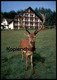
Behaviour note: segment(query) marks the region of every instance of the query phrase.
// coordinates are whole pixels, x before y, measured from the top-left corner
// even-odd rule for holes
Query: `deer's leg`
[[[33,73],[33,55],[31,55],[31,67]]]
[[[27,67],[28,63],[28,56],[26,54],[26,70],[28,70],[28,65]]]
[[[22,58],[21,63],[23,62],[23,51],[21,49],[22,54]]]
[[[22,54],[22,63],[23,61],[23,52]]]

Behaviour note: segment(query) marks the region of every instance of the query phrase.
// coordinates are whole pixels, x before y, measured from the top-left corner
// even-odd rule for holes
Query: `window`
[[[29,14],[24,15],[27,17],[28,15]]]
[[[15,26],[19,25],[17,24],[19,23],[15,23]]]
[[[29,25],[33,26],[33,23],[32,23]]]
[[[18,23],[18,27],[20,25],[19,21]],[[17,24],[16,23],[16,25],[17,25]]]
[[[16,18],[13,20],[17,21],[17,18]]]
[[[22,15],[25,16],[25,14]]]
[[[30,12],[30,9],[27,11]]]
[[[28,19],[25,19],[25,21],[28,21]]]
[[[36,14],[35,17],[37,17]]]
[[[31,15],[29,16],[33,17],[33,15]]]
[[[31,9],[30,12],[32,12]]]
[[[5,19],[2,21],[5,22]]]
[[[4,27],[6,25],[4,22]]]
[[[35,19],[35,21],[38,21],[38,19]]]
[[[19,17],[18,20],[19,22]]]
[[[28,25],[27,23],[26,26]]]
[[[28,23],[25,23],[26,26],[28,26]]]
[[[35,23],[36,26],[38,26],[38,23]]]
[[[30,21],[33,21],[33,19],[30,19]]]
[[[39,22],[42,20],[38,19],[38,23]]]
[[[42,26],[41,22],[40,25],[41,26]]]

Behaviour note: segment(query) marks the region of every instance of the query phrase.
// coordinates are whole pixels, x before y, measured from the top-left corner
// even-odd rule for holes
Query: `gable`
[[[7,21],[4,17],[2,22],[7,22]]]
[[[23,14],[27,12],[31,12],[35,14],[38,18],[40,18],[41,21],[43,21],[41,17],[30,7],[26,9],[23,13]]]
[[[8,25],[8,23],[6,19],[7,18],[3,18],[3,22],[2,20],[1,25]]]

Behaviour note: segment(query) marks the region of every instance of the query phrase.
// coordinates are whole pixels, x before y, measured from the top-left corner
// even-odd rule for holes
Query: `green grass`
[[[5,30],[1,31],[1,78],[4,79],[56,79],[56,30],[54,29],[48,29],[50,30],[46,30],[40,31],[36,36],[36,41],[35,39],[36,44],[35,42],[36,49],[33,59],[34,69],[35,73],[33,74],[32,75],[31,68],[30,57],[29,55],[29,60],[28,67],[29,67],[28,71],[24,70],[26,69],[26,65],[25,54],[24,56],[23,65],[21,62],[22,54],[21,56],[21,51],[9,51],[5,48],[9,47],[14,48],[19,47],[20,49],[20,42],[22,38],[26,38],[26,36],[24,36],[24,32],[25,32],[27,31],[19,30],[15,30],[17,31],[13,30],[12,31],[10,30]],[[30,30],[30,32],[34,32],[34,30]]]

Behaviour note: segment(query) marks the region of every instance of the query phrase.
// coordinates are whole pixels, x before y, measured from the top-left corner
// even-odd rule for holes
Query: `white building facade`
[[[38,17],[40,16],[36,13],[35,12],[30,6],[29,8],[28,8],[24,11],[20,17],[23,17],[22,22],[22,23],[21,25],[19,16],[21,14],[14,16],[16,17],[12,20],[8,19],[3,19],[2,23],[0,24],[5,26],[3,27],[6,29],[16,29],[17,28],[18,29],[23,28],[22,25],[28,27],[26,28],[30,28],[41,27],[43,19],[42,21],[41,17]],[[1,26],[1,28],[2,28],[2,27]]]
[[[13,23],[12,19],[8,19],[4,18],[1,24],[1,29],[4,29],[2,28],[7,29],[14,29]]]
[[[22,24],[23,22],[23,26],[25,26],[29,28],[31,28],[40,27],[42,24],[42,20],[39,16],[39,15],[36,14],[34,10],[30,7],[28,9],[24,11],[22,15],[23,19]],[[22,27],[19,21],[19,17],[17,17],[19,16],[15,17],[14,22],[14,28],[20,29]]]

